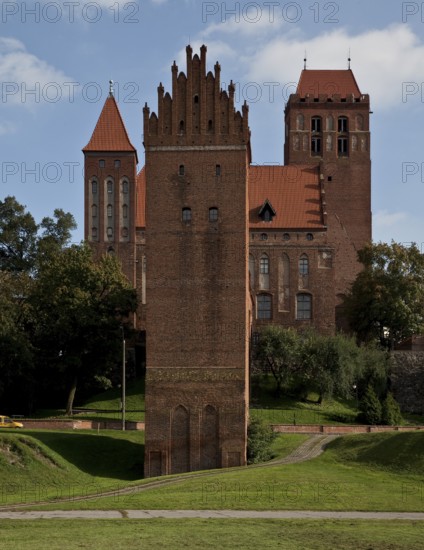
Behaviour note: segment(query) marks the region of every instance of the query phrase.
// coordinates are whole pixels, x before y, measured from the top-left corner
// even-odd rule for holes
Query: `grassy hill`
[[[215,471],[204,477],[182,479],[176,484],[110,497],[100,497],[90,501],[71,501],[74,496],[93,494],[146,482],[142,480],[143,432],[83,432],[19,431],[0,434],[0,476],[2,480],[2,506],[18,502],[43,502],[65,498],[66,502],[47,505],[51,508],[70,509],[138,509],[258,509],[424,511],[422,473],[424,469],[424,434],[418,432],[404,433],[383,433],[356,435],[337,438],[327,448],[326,452],[316,459],[301,463]],[[300,435],[280,435],[274,448],[280,456],[286,455],[305,439]]]
[[[75,495],[91,494],[109,489],[119,488],[141,478],[143,474],[144,442],[144,432],[101,431],[99,435],[93,431],[82,432],[34,431],[0,432],[0,478],[2,482],[1,505],[17,502],[43,501],[58,498],[70,498]]]

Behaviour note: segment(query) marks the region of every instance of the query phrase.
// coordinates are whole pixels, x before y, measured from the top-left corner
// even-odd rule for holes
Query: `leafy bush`
[[[403,421],[399,405],[390,392],[388,394],[382,405],[382,423],[388,425],[400,425]]]
[[[257,418],[251,418],[249,423],[248,430],[247,459],[248,464],[260,463],[271,459],[273,455],[272,454],[271,446],[276,436],[270,425]]]
[[[367,424],[373,425],[380,424],[382,419],[382,407],[380,402],[372,386],[368,385],[367,389],[359,405],[360,410],[361,412],[358,416],[358,420]]]

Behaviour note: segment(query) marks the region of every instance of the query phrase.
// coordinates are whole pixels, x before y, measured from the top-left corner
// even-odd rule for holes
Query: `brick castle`
[[[140,305],[135,323],[140,335],[146,334],[146,424],[145,475],[150,476],[245,464],[249,389],[249,345],[252,336],[268,323],[299,328],[312,325],[325,334],[345,327],[342,300],[360,267],[355,253],[371,240],[369,96],[361,93],[351,70],[302,70],[296,93],[291,95],[285,109],[284,166],[252,166],[247,103],[238,112],[234,105],[235,87],[231,81],[227,91],[220,88],[220,64],[207,72],[205,45],[196,56],[188,45],[186,73],[180,72],[174,61],[172,68],[172,95],[159,84],[157,113],[151,113],[147,105],[143,108],[145,166],[137,172],[138,156],[126,130],[112,91],[107,99],[90,140],[83,150],[85,158],[85,237],[98,255],[109,253],[119,256],[125,273],[138,292]]]

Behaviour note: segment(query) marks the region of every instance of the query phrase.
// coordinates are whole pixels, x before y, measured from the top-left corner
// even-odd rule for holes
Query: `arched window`
[[[92,189],[92,195],[97,194],[98,184],[96,180],[93,180],[91,185]]]
[[[93,238],[97,238],[97,229],[96,227],[92,227],[92,236]]]
[[[128,207],[125,203],[122,207],[122,212],[123,218],[127,218],[128,216]]]
[[[259,294],[257,297],[257,319],[269,320],[272,319],[272,297],[267,294]]]
[[[187,223],[192,221],[192,213],[190,208],[183,208],[182,211],[182,221]]]
[[[112,217],[113,209],[112,210],[112,206],[113,205],[109,204],[107,206],[107,217]]]
[[[113,182],[109,180],[108,179],[107,186],[107,190],[108,194],[112,194],[113,192]]]
[[[108,228],[107,226],[107,235],[109,238],[113,237],[113,228],[109,226]]]
[[[309,271],[309,262],[308,258],[306,254],[304,254],[300,257],[299,262],[299,274],[302,275],[308,275]]]
[[[212,133],[213,129],[213,122],[210,118],[208,121],[208,133]]]
[[[270,266],[269,257],[264,253],[260,258],[259,271],[259,288],[262,290],[269,290],[270,286],[270,276],[269,274],[270,270]]]
[[[264,254],[264,255],[261,256],[260,261],[260,273],[263,274],[269,274],[269,260],[268,256]]]
[[[125,179],[122,183],[122,191],[125,195],[126,194],[128,193],[129,185],[128,181],[126,180]]]
[[[348,118],[344,116],[342,116],[338,118],[338,132],[343,133],[349,132],[348,131]]]
[[[215,175],[217,176],[221,176],[221,165],[219,164],[217,164],[215,170]]]
[[[182,163],[180,166],[179,164],[179,176],[184,176],[185,174],[185,167]]]
[[[179,124],[179,130],[180,134],[184,134],[184,122],[182,119]]]
[[[299,320],[307,320],[312,318],[312,299],[311,294],[301,293],[296,296],[296,318]]]
[[[214,222],[218,221],[218,208],[214,207],[209,209],[209,221]]]
[[[312,133],[321,133],[322,129],[321,121],[321,117],[319,116],[315,116],[311,118],[311,129]]]
[[[97,205],[93,204],[91,208],[92,213],[92,217],[94,218],[97,217]]]

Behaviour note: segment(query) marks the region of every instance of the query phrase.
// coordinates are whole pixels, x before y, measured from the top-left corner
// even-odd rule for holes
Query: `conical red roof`
[[[93,133],[89,142],[83,150],[85,152],[91,152],[96,151],[101,152],[114,151],[118,152],[131,151],[137,155],[137,151],[130,141],[124,124],[116,102],[114,96],[109,96],[106,101],[100,115]]]

